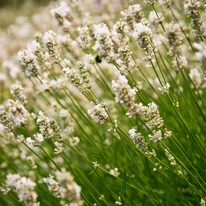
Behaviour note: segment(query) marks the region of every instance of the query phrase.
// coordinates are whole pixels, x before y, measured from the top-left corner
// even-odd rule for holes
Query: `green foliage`
[[[1,36],[4,41],[1,57],[2,63],[0,67],[0,152],[0,205],[25,205],[32,206],[69,205],[73,206],[90,205],[110,206],[114,205],[135,206],[161,205],[168,206],[184,206],[205,205],[206,183],[206,154],[205,150],[206,112],[205,51],[206,45],[204,33],[201,33],[204,27],[201,20],[205,15],[201,6],[192,1],[185,2],[186,8],[182,16],[178,15],[185,7],[179,3],[147,1],[142,2],[142,7],[129,1],[114,2],[94,1],[92,5],[86,1],[69,1],[57,7],[55,2],[38,14],[28,19],[17,19],[16,24],[10,26]],[[195,20],[189,14],[191,8],[195,13]]]
[[[34,4],[44,5],[48,4],[51,0],[1,0],[0,8],[1,7],[6,7],[4,6],[9,7],[18,7],[25,3],[29,3],[27,2],[29,1]]]

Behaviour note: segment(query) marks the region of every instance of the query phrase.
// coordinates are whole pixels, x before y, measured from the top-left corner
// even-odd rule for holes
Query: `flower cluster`
[[[64,0],[52,2],[29,17],[17,17],[14,23],[6,28],[2,27],[0,34],[0,111],[0,179],[4,182],[1,186],[0,203],[4,205],[17,205],[22,204],[30,206],[47,205],[65,206],[98,205],[136,205],[139,201],[147,205],[205,205],[206,188],[204,151],[206,112],[206,76],[206,48],[204,28],[206,24],[202,20],[206,17],[202,3],[197,0],[174,1],[166,0],[147,0],[137,3],[133,0]],[[0,19],[5,19],[1,14],[7,8],[2,8],[0,14]],[[161,188],[171,188],[168,191]]]
[[[101,24],[95,25],[94,26],[94,36],[96,40],[96,42],[93,48],[98,51],[98,56],[99,54],[100,58],[105,57],[110,61],[114,60],[114,44],[111,37],[111,31],[110,33],[109,29],[106,24],[102,23]]]
[[[128,83],[128,81],[125,76],[120,76],[118,80],[115,81],[114,79],[112,82],[112,87],[115,93],[115,98],[116,102],[120,102],[122,104],[127,108],[129,108],[133,106],[135,101],[136,92],[134,88],[133,90]]]
[[[19,100],[15,101],[11,99],[9,99],[6,105],[7,113],[6,112],[6,116],[12,123],[13,121],[14,126],[21,127],[19,126],[24,126],[27,122],[29,115],[28,111],[27,111],[22,103],[23,102],[17,101]],[[6,126],[9,128],[7,124]],[[7,120],[6,122],[8,122]]]
[[[34,189],[36,185],[37,184],[30,179],[31,178],[22,177],[18,174],[8,174],[7,177],[7,179],[5,183],[5,188],[4,192],[7,193],[11,190],[15,192],[17,195],[19,199],[19,201],[23,203],[27,206],[38,206],[40,205],[38,201],[37,203],[37,195]]]
[[[168,160],[169,160],[171,165],[173,166],[176,165],[176,160],[175,159],[170,152],[166,149],[165,148],[165,153],[168,158]]]
[[[43,182],[46,183],[49,189],[56,197],[66,199],[64,200],[69,200],[71,206],[72,205],[76,205],[80,206],[83,205],[83,201],[82,201],[80,196],[81,188],[74,180],[72,175],[64,169],[61,170],[63,171],[57,171],[55,175],[57,180],[54,179],[54,176],[50,175],[49,177],[45,178],[43,178]]]
[[[200,15],[200,10],[199,12],[200,6],[200,2],[196,0],[187,0],[186,5],[185,3],[185,8],[187,12],[187,14],[191,21],[192,25],[196,31],[197,36],[201,36],[200,37],[203,35],[204,31],[202,27],[202,23]]]
[[[104,107],[100,104],[98,104],[94,106],[88,110],[88,114],[92,117],[93,120],[94,118],[94,121],[101,124],[105,123],[108,119],[109,118],[107,112],[106,112]]]
[[[62,140],[63,137],[61,133],[60,129],[55,120],[56,119],[46,117],[42,111],[39,111],[39,113],[37,117],[37,120],[36,121],[39,126],[40,131],[44,138],[47,139],[55,137],[60,140]]]
[[[23,70],[24,71],[26,76],[29,77],[36,77],[38,74],[38,70],[40,69],[37,63],[36,57],[35,56],[31,51],[27,50],[22,50],[24,51],[19,51],[18,56],[19,61],[21,66],[22,66]]]
[[[142,23],[139,23],[135,24],[135,26],[133,36],[137,41],[139,46],[145,50],[149,53],[149,49],[151,48],[152,34],[152,32],[150,28]]]
[[[138,148],[144,152],[146,152],[148,149],[148,144],[146,142],[144,138],[141,134],[142,133],[138,133],[137,134],[136,129],[132,128],[134,129],[130,129],[129,131],[129,134],[133,142],[136,146]]]
[[[169,53],[172,57],[173,56],[180,54],[182,41],[182,38],[181,34],[182,36],[180,29],[180,25],[178,24],[172,23],[170,23],[166,25],[166,30],[167,44],[169,49]]]
[[[143,21],[144,19],[144,13],[142,11],[142,7],[138,4],[133,4],[135,5],[130,5],[127,10],[121,12],[121,13],[123,17],[124,21],[126,21],[129,27],[133,29],[135,23],[139,23]]]

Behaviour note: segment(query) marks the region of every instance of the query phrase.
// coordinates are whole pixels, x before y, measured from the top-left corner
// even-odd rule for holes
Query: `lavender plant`
[[[206,118],[206,82],[205,61],[206,57],[205,4],[197,0],[180,1],[142,1],[140,6],[133,0],[94,1],[68,0],[49,4],[43,11],[32,16],[30,21],[20,17],[16,23],[0,34],[1,47],[0,56],[2,63],[0,67],[0,146],[1,150],[0,161],[0,205],[15,205],[38,206],[60,205],[64,206],[101,205],[161,205],[204,206],[206,198],[206,154],[205,150]],[[9,38],[14,33],[14,41]]]

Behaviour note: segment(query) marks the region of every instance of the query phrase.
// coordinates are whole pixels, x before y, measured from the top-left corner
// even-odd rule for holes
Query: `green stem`
[[[160,18],[154,6],[154,4],[151,5],[156,15],[161,26],[164,32],[165,32],[165,29],[161,20],[160,19]]]
[[[206,119],[198,103],[197,102],[195,97],[189,86],[187,81],[182,70],[181,69],[181,73],[185,82],[188,89],[195,103],[195,104],[197,107],[200,113],[201,114],[204,121],[206,124]]]
[[[53,159],[49,156],[42,146],[39,146],[40,148],[43,152],[55,166],[59,171],[61,171],[60,167],[55,163]]]
[[[203,186],[202,185],[199,181],[191,172],[179,159],[178,157],[174,155],[168,147],[162,142],[160,143],[164,146],[163,147],[167,149],[171,154],[179,163],[191,176],[201,188],[203,192],[204,191],[206,193],[205,187]],[[200,176],[193,166],[191,162],[188,160],[186,156],[182,151],[177,144],[175,144],[182,153],[182,154],[186,160],[187,160],[191,167],[195,172],[197,176],[198,176],[203,183],[204,183],[204,180]]]
[[[145,182],[148,186],[150,190],[159,204],[163,206],[163,205],[158,198],[154,192],[151,186],[141,171],[138,166],[136,162],[132,156],[125,142],[124,137],[121,136],[124,136],[124,132],[123,134],[120,128],[116,128],[120,138],[121,138],[121,139],[126,150],[130,157],[130,158],[140,174]]]

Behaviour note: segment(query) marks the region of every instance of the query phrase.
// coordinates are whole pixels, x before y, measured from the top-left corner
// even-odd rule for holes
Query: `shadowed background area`
[[[1,0],[0,2],[0,6],[1,8],[7,6],[17,7],[20,6],[25,3],[33,3],[37,4],[44,5],[51,1],[55,1],[53,0]]]
[[[46,5],[50,2],[54,2],[56,0],[0,0],[0,30],[5,28],[9,25],[13,23],[14,23],[16,17],[19,16],[26,16],[28,17],[32,15],[37,12],[38,12],[39,9]]]

